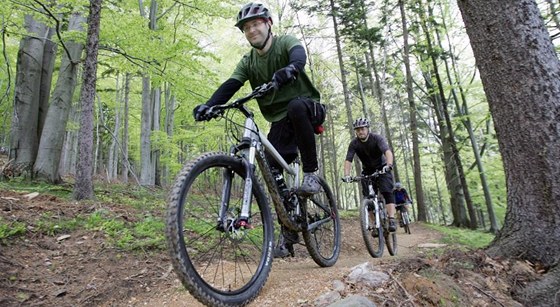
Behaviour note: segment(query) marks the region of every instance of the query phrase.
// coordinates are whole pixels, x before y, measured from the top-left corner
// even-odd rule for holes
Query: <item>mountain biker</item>
[[[396,208],[397,211],[401,211],[408,212],[408,209],[412,201],[408,194],[406,189],[401,186],[403,185],[399,182],[396,182],[395,185],[393,192],[395,200]],[[400,221],[401,228],[403,225],[403,221]]]
[[[377,170],[382,170],[386,172],[378,177],[379,189],[386,202],[386,209],[389,216],[389,231],[392,232],[396,231],[395,214],[395,208],[393,190],[393,177],[391,173],[393,166],[393,155],[385,139],[381,135],[369,132],[370,122],[367,118],[358,118],[353,122],[353,126],[356,136],[349,144],[344,165],[344,182],[351,182],[350,174],[354,155],[357,155],[362,163],[363,167],[362,175],[369,175],[373,173]],[[369,194],[366,181],[362,181],[362,192],[365,197]],[[376,190],[376,193],[380,192]]]
[[[241,58],[232,74],[214,93],[206,103],[196,106],[193,110],[193,115],[196,121],[205,120],[205,115],[212,106],[226,103],[248,80],[253,89],[272,80],[276,85],[275,91],[257,99],[259,108],[264,118],[271,123],[268,139],[288,164],[297,158],[299,148],[304,176],[299,192],[309,195],[319,192],[320,186],[316,173],[318,169],[315,135],[321,133],[325,114],[324,105],[320,104],[320,94],[311,82],[304,69],[307,59],[304,47],[295,37],[288,35],[273,35],[272,30],[273,21],[270,12],[262,3],[248,3],[238,12],[235,26],[240,29],[252,48]],[[268,161],[276,176],[283,170],[274,159],[268,157]],[[297,232],[294,237],[299,240]]]

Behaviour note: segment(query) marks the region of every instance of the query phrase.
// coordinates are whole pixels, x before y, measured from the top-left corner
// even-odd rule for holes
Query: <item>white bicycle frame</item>
[[[293,167],[288,164],[270,142],[267,138],[257,127],[252,117],[247,117],[244,125],[243,140],[249,140],[250,148],[243,149],[244,155],[248,162],[249,171],[255,169],[256,153],[264,148],[264,150],[270,154],[290,176],[293,180],[289,181],[290,186],[297,188],[299,185],[299,163],[295,162]],[[242,209],[240,216],[243,218],[248,218],[250,214],[250,206],[252,199],[252,180],[250,175],[245,180],[244,193]],[[296,208],[296,213],[299,214],[300,210],[299,203]]]
[[[380,203],[378,198],[374,190],[372,185],[371,180],[369,180],[368,185],[368,191],[369,195],[364,198],[364,204],[366,204],[370,201],[373,202],[374,206],[375,226],[376,229],[380,227],[381,226],[380,213],[381,212],[379,203]],[[366,214],[366,222],[369,228],[370,223],[369,220],[369,214]],[[368,209],[366,205],[364,210]]]

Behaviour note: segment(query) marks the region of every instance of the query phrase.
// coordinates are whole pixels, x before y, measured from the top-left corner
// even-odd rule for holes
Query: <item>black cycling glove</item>
[[[292,64],[280,69],[275,72],[272,78],[272,81],[276,83],[279,87],[281,87],[285,85],[291,81],[296,79],[298,72],[297,68]]]
[[[193,109],[193,116],[196,122],[197,121],[201,121],[206,120],[205,116],[208,111],[210,108],[208,105],[204,104],[200,104]]]

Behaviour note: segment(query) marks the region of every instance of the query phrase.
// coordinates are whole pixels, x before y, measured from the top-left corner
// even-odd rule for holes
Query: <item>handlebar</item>
[[[246,102],[252,99],[261,97],[267,94],[272,90],[278,89],[278,85],[276,81],[272,81],[261,85],[255,88],[251,93],[244,97],[235,100],[230,103],[228,103],[221,105],[217,105],[210,107],[210,108],[203,117],[202,120],[208,121],[212,119],[220,117],[226,110],[235,108],[241,110],[248,117],[251,113],[243,106]]]
[[[380,170],[378,170],[371,174],[367,175],[363,175],[352,177],[351,177],[349,182],[348,183],[354,182],[358,182],[365,179],[374,179],[385,173],[384,171]],[[345,182],[344,179],[345,178],[341,178],[342,181]]]

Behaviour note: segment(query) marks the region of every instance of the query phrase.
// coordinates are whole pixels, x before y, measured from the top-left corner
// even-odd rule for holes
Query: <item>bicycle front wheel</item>
[[[401,214],[401,218],[405,232],[405,233],[410,234],[411,234],[410,227],[410,221],[409,219],[408,212],[402,212]]]
[[[245,305],[256,297],[263,287],[269,275],[272,261],[273,227],[271,214],[266,196],[261,186],[253,177],[251,210],[247,225],[240,227],[239,220],[243,198],[244,184],[247,174],[241,160],[223,153],[206,153],[186,165],[178,176],[169,196],[166,223],[166,237],[173,267],[182,283],[189,292],[202,303],[211,306],[226,306]]]
[[[375,216],[373,208],[373,200],[365,199],[362,203],[360,207],[360,220],[362,236],[364,240],[367,249],[369,253],[372,257],[377,258],[382,257],[384,250],[384,244],[383,227],[375,227]]]
[[[384,222],[385,227],[384,228],[384,238],[385,244],[389,253],[391,256],[395,256],[397,253],[397,235],[396,231],[392,232],[389,231],[388,227],[389,223],[389,219],[387,217]]]
[[[318,193],[306,198],[302,198],[303,203],[302,208],[305,215],[307,227],[303,232],[303,237],[308,251],[313,260],[321,267],[329,267],[334,265],[339,257],[340,249],[340,221],[334,197],[330,188],[323,178],[319,178],[319,182],[322,190]]]

